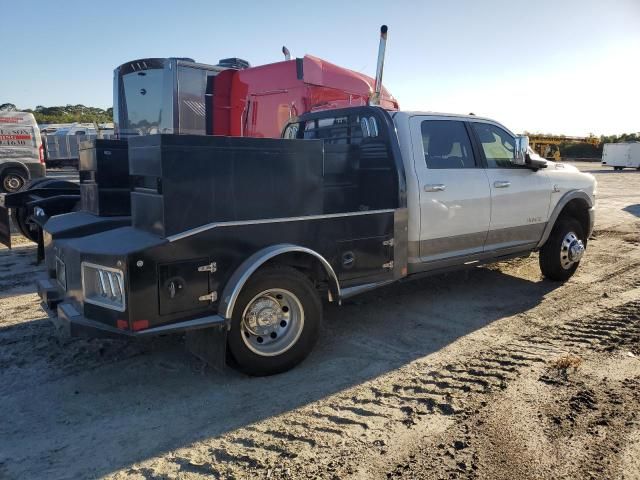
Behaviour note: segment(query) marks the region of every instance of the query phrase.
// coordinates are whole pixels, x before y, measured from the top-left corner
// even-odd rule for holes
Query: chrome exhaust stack
[[[374,90],[370,98],[369,105],[380,105],[380,98],[382,87],[382,82],[384,63],[388,29],[387,25],[382,25],[380,29],[380,39],[377,62]]]
[[[282,53],[284,54],[286,62],[287,60],[288,62],[291,58],[290,52],[288,48],[285,46],[283,46],[282,49]]]

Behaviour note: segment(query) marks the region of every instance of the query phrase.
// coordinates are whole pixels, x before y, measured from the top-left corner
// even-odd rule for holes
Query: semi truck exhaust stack
[[[286,62],[287,60],[288,62],[291,58],[290,52],[288,48],[285,46],[283,46],[282,49],[282,53],[284,54]]]
[[[380,29],[380,39],[376,71],[374,90],[369,103],[372,105],[380,105],[380,98],[382,87],[382,80],[386,46],[388,28],[386,25],[382,25]]]

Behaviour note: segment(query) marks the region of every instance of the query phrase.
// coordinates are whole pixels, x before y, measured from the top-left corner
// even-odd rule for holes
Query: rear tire
[[[28,217],[34,212],[26,207],[11,208],[11,216],[14,224],[24,237],[35,243],[39,240],[37,238],[38,234],[37,231],[31,230],[27,221]],[[32,180],[23,190],[30,190],[40,188],[64,188],[77,187],[76,184],[66,181],[53,178],[43,177]]]
[[[0,191],[7,193],[14,193],[22,189],[27,182],[28,178],[27,174],[21,170],[13,168],[9,168],[3,172],[0,176]]]
[[[23,236],[33,242],[37,243],[37,237],[36,233],[31,231],[27,222],[28,212],[27,207],[20,207],[11,209],[11,217],[14,224],[22,235]]]
[[[322,305],[318,294],[312,282],[298,270],[284,266],[266,268],[255,273],[248,281],[242,290],[235,304],[228,340],[229,353],[232,357],[231,366],[249,375],[256,376],[264,376],[280,373],[291,369],[307,357],[318,339],[322,316]]]
[[[539,259],[540,268],[544,276],[548,279],[556,281],[566,281],[574,274],[579,265],[582,254],[576,257],[577,251],[580,244],[584,253],[586,242],[585,234],[581,225],[574,217],[561,217],[557,221],[549,237],[544,245],[540,250]]]

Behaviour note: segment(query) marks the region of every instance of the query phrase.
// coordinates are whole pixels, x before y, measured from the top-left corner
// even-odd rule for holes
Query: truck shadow
[[[184,352],[181,338],[169,337],[151,342],[74,339],[62,342],[55,339],[48,323],[45,319],[17,324],[0,329],[2,395],[7,421],[0,427],[7,458],[0,458],[9,473],[14,466],[25,477],[39,477],[45,471],[47,478],[101,476],[165,453],[242,428],[311,403],[377,377],[444,348],[457,339],[497,321],[530,309],[559,284],[517,278],[492,268],[479,268],[465,272],[451,273],[393,285],[355,298],[341,307],[325,304],[324,326],[320,342],[307,360],[290,372],[267,378],[250,378],[229,370],[222,373],[208,371],[193,357]],[[11,458],[21,458],[21,466],[12,465]]]
[[[623,208],[623,211],[630,213],[636,216],[636,217],[640,217],[640,204],[633,204],[635,205],[630,205]]]

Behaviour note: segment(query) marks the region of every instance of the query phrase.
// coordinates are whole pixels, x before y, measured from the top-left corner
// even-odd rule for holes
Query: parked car
[[[40,132],[33,114],[26,112],[4,112],[0,113],[0,192],[11,193],[16,192],[25,186],[29,180],[45,176],[46,172],[43,148]]]

